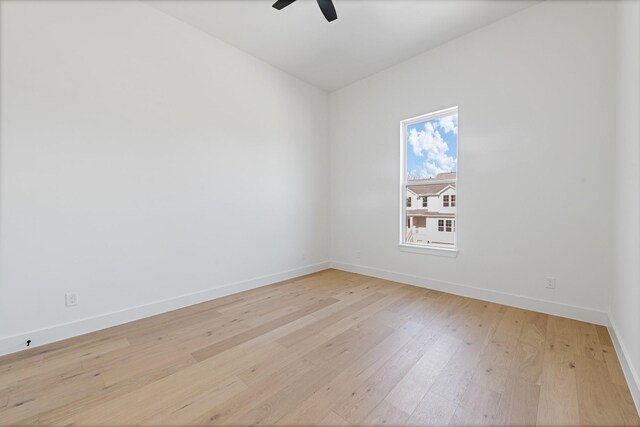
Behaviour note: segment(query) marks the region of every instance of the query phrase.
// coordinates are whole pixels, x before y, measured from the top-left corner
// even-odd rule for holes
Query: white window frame
[[[399,249],[404,252],[409,252],[450,257],[456,257],[458,253],[458,227],[454,227],[454,244],[452,248],[441,247],[432,245],[418,245],[405,242],[406,234],[406,220],[407,216],[406,197],[406,167],[407,145],[407,127],[414,124],[450,115],[459,113],[458,106],[452,107],[400,121],[400,188],[399,195],[400,217],[398,222],[399,226]],[[459,172],[457,172],[455,186],[458,190],[458,184]],[[458,145],[457,156],[459,165],[460,152],[458,139]],[[456,209],[456,222],[458,221],[457,208]]]

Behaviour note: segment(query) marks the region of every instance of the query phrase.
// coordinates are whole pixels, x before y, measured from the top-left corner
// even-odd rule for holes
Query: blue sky
[[[407,126],[407,174],[412,178],[427,178],[434,177],[439,173],[457,171],[458,133],[458,119],[457,114],[451,115],[414,124]]]

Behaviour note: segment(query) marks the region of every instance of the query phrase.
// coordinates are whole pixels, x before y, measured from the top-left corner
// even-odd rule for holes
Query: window
[[[441,232],[455,232],[455,220],[438,220],[438,231]]]
[[[401,121],[401,163],[400,244],[404,246],[416,246],[446,249],[455,249],[457,237],[455,222],[456,218],[456,201],[458,162],[458,111],[456,107]],[[420,196],[423,202],[416,201],[413,207],[420,206],[426,212],[420,211],[420,217],[433,218],[421,227],[408,227],[417,223],[409,221],[408,210],[412,206],[410,194],[441,194],[444,190],[448,194],[442,195],[442,203],[428,203],[428,196]],[[412,210],[410,214],[416,216],[416,211]],[[449,209],[442,211],[443,207]]]

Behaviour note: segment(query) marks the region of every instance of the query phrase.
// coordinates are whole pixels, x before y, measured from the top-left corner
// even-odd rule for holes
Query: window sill
[[[404,252],[417,253],[427,255],[431,255],[445,257],[454,258],[458,256],[458,249],[443,248],[439,247],[431,246],[425,246],[405,244],[398,244],[400,251]]]

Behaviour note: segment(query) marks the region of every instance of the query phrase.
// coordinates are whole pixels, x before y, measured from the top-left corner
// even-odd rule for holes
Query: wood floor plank
[[[330,338],[319,335],[313,335],[302,341],[288,349],[276,342],[274,342],[280,349],[277,353],[267,354],[260,349],[255,350],[260,351],[261,355],[260,360],[251,364],[237,374],[245,383],[250,385],[257,384],[264,380],[265,378],[282,369],[296,360],[302,358],[304,354],[330,341]]]
[[[522,333],[522,329],[526,315],[526,311],[519,309],[515,308],[507,307],[502,319],[496,330],[495,334],[499,336],[510,335],[514,336],[518,339]]]
[[[572,320],[555,316],[548,316],[547,327],[547,333],[545,347],[545,363],[556,363],[564,366],[574,362],[576,350],[578,347],[578,339],[574,332],[574,328]]]
[[[536,421],[538,426],[565,426],[580,425],[578,406],[579,407],[575,368],[573,361],[565,365],[556,363],[545,363],[542,377]]]
[[[319,320],[306,328],[300,329],[292,333],[277,340],[283,346],[288,347],[312,335],[317,334],[330,325],[332,325],[339,321],[384,298],[385,295],[380,293],[374,293],[356,302],[345,307],[329,316]]]
[[[224,402],[224,405],[220,405],[209,409],[204,413],[189,421],[186,425],[215,425],[224,426],[237,425],[236,420],[246,414],[252,409],[283,389],[289,387],[292,382],[298,379],[315,368],[313,364],[304,359],[298,359],[295,362],[265,378],[261,383],[254,385]]]
[[[318,350],[304,356],[305,360],[311,361],[316,367],[297,379],[291,382],[290,386],[282,389],[233,422],[240,425],[272,425],[295,408],[312,394],[328,383],[332,378],[348,367],[349,361],[356,359],[380,342],[393,331],[389,329],[380,329],[365,335],[355,331],[348,331],[332,339],[329,343],[324,345]]]
[[[285,426],[313,426],[322,424],[326,417],[326,413],[333,413],[332,409],[339,402],[351,394],[353,390],[364,382],[355,376],[351,370],[345,370],[336,376],[299,404],[276,422],[276,425]]]
[[[422,356],[428,347],[438,340],[441,335],[439,331],[426,328],[419,335],[397,351],[393,356],[347,398],[333,410],[351,424],[358,424],[381,402]]]
[[[521,341],[518,341],[515,355],[511,365],[510,375],[518,376],[527,380],[532,383],[540,384],[543,367],[544,350]]]
[[[405,426],[419,427],[426,426],[441,427],[449,425],[453,417],[458,405],[435,393],[429,392],[424,397],[407,421]]]
[[[518,339],[511,335],[506,335],[502,336],[494,335],[488,345],[483,349],[479,363],[471,379],[476,383],[498,393],[502,393],[505,389],[507,380],[510,377],[511,367],[516,351],[518,343]]]
[[[535,384],[519,377],[511,377],[507,382],[504,390],[501,394],[500,400],[493,424],[497,425],[514,426],[532,426],[536,425],[538,413],[540,390],[540,385]]]
[[[180,371],[193,363],[193,361],[186,365],[174,364],[170,364],[134,377],[127,380],[98,390],[81,399],[66,403],[62,401],[58,402],[57,407],[41,412],[38,418],[38,423],[45,425],[66,425],[68,419],[105,402],[118,398],[118,397],[132,392],[156,381]]]
[[[434,392],[454,403],[459,404],[471,382],[480,361],[481,353],[465,345],[459,348],[444,368],[441,373],[437,376],[431,389]]]
[[[364,426],[376,427],[383,426],[401,426],[405,424],[409,417],[409,414],[408,414],[384,400],[374,408],[359,425]]]
[[[620,406],[620,410],[625,420],[625,424],[640,427],[640,418],[637,411],[635,403],[627,386],[616,385],[615,388],[617,389],[619,398],[618,402]]]
[[[409,320],[405,325],[399,328],[391,335],[378,345],[376,351],[367,354],[355,367],[357,377],[361,380],[367,380],[393,357],[397,353],[398,349],[402,348],[426,330],[425,326]],[[361,325],[357,325],[354,329],[359,331],[374,330],[385,324],[386,316],[376,316],[369,321]]]
[[[79,362],[72,370],[67,366],[50,373],[46,376],[39,376],[38,381],[24,381],[17,387],[9,393],[7,407],[0,412],[0,425],[11,424],[15,425],[23,423],[27,419],[38,416],[42,412],[55,408],[60,405],[82,399],[99,390],[104,386],[102,379],[90,373],[83,373]]]
[[[616,386],[611,382],[608,371],[603,361],[594,360],[592,351],[583,351],[584,355],[576,357],[576,379],[580,425],[597,425],[601,426],[612,425],[631,425],[635,417],[629,415],[625,410],[623,401]]]
[[[196,351],[192,355],[197,361],[201,361],[213,356],[229,348],[233,347],[250,340],[280,326],[284,325],[339,301],[332,298],[328,298],[317,303],[303,310],[299,310],[288,315],[276,319],[270,322],[233,336],[214,344]]]
[[[444,368],[460,346],[465,344],[461,341],[444,333],[435,343],[426,349],[422,356],[396,385],[386,397],[385,400],[408,415],[413,413],[420,402],[435,382],[435,378]]]
[[[337,335],[352,327],[354,327],[365,322],[369,318],[376,315],[395,301],[399,299],[402,293],[403,292],[398,292],[400,295],[392,294],[378,300],[368,305],[357,310],[350,315],[343,318],[327,326],[318,333],[330,337],[336,336]]]
[[[248,388],[241,380],[236,377],[230,377],[230,378],[212,387],[208,388],[205,392],[193,397],[193,399],[186,402],[182,402],[178,405],[167,406],[153,416],[145,420],[142,424],[153,426],[161,425],[166,426],[180,426],[187,425],[193,419],[222,404],[227,400]]]
[[[14,354],[0,357],[0,425],[180,425],[387,426],[538,425],[640,426],[640,421],[615,350],[605,327],[336,270],[325,271],[225,297]]]
[[[389,359],[397,350],[419,334],[425,327],[409,320],[404,328],[395,329],[383,340],[371,348],[358,358],[352,360],[344,370],[285,416],[278,421],[277,425],[316,425],[330,409],[336,406],[343,400],[347,398]],[[366,322],[368,327],[356,327],[355,330],[366,334],[370,334],[385,328],[384,317],[373,317],[370,322]]]
[[[575,355],[581,357],[587,357],[595,360],[602,361],[604,360],[602,352],[602,348],[599,339],[597,330],[595,325],[583,322],[573,321],[572,323],[574,327],[574,333],[578,343],[575,349]]]
[[[466,389],[464,394],[461,397],[460,402],[451,420],[449,425],[454,426],[461,426],[465,425],[472,426],[490,426],[497,422],[496,417],[499,408],[499,404],[501,396],[500,394],[490,390],[472,382],[471,382]],[[503,424],[507,426],[512,424]]]
[[[50,372],[59,368],[105,354],[118,349],[127,348],[130,343],[125,339],[117,339],[115,340],[105,340],[98,342],[94,342],[84,347],[75,348],[71,351],[64,353],[40,358],[37,362],[26,364],[19,364],[5,365],[5,371],[0,373],[0,390],[12,383],[18,382],[27,378]]]
[[[331,412],[317,425],[320,427],[347,427],[352,426],[348,422],[333,412]]]
[[[228,379],[221,381],[211,374],[208,369],[204,369],[199,365],[193,365],[174,374],[147,385],[130,393],[126,394],[105,402],[77,415],[71,417],[67,422],[79,425],[138,425],[168,409],[176,410],[191,402],[200,395],[218,387],[227,387]]]
[[[599,342],[602,346],[613,347],[613,343],[611,339],[610,335],[606,327],[601,325],[593,325],[595,326]]]

